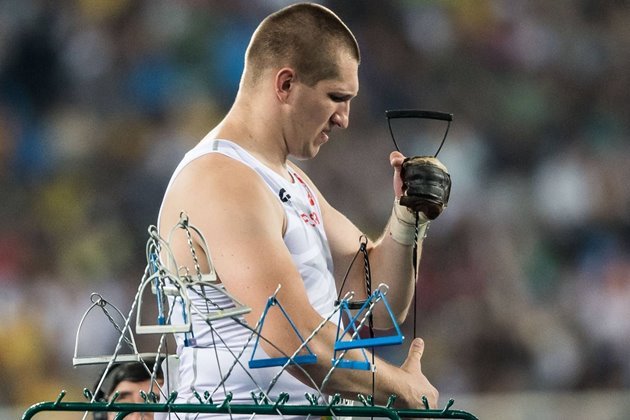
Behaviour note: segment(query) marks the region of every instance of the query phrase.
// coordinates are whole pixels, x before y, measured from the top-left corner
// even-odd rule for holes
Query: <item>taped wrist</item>
[[[389,223],[389,232],[392,239],[402,245],[413,245],[415,241],[416,214],[408,210],[408,208],[399,204],[399,200],[395,199],[391,217]],[[422,212],[418,212],[418,237],[421,241],[426,235],[427,229],[430,222]]]

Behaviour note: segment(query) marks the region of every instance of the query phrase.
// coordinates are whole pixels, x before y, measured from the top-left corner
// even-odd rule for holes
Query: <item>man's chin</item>
[[[320,146],[314,146],[306,150],[301,151],[299,154],[292,154],[291,156],[297,160],[301,161],[308,160],[315,158],[317,154],[318,154],[320,150]]]

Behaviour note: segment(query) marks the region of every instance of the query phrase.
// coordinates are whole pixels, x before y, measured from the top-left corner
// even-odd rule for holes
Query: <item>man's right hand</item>
[[[402,188],[404,195],[400,197],[400,204],[405,206],[415,212],[421,212],[430,220],[437,218],[448,205],[451,187],[451,178],[446,167],[436,157],[422,156],[415,156],[404,160],[401,170],[401,175],[403,184]]]

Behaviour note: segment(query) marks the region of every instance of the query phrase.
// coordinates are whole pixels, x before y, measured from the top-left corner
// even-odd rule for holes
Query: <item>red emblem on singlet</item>
[[[320,218],[316,210],[314,209],[309,214],[303,212],[299,215],[305,223],[310,226],[315,227],[321,223]],[[302,186],[306,192],[310,206],[314,208],[316,203],[314,196],[307,184],[303,180],[297,173],[293,173],[295,177]]]
[[[309,201],[309,203],[311,206],[315,206],[315,200],[313,195],[309,187],[308,186],[301,178],[298,174],[295,174],[295,176],[305,189],[306,190]]]
[[[300,215],[303,221],[309,225],[313,227],[315,227],[320,224],[320,220],[318,214],[315,212],[311,212],[310,214],[302,213]]]

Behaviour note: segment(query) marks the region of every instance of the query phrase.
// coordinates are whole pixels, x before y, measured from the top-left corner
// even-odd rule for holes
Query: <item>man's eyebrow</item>
[[[335,91],[331,91],[330,94],[331,95],[341,100],[345,101],[353,99],[353,98],[357,96],[355,94],[347,93],[343,93]]]
[[[127,398],[133,395],[131,391],[115,391],[119,393],[118,399],[122,399]]]

